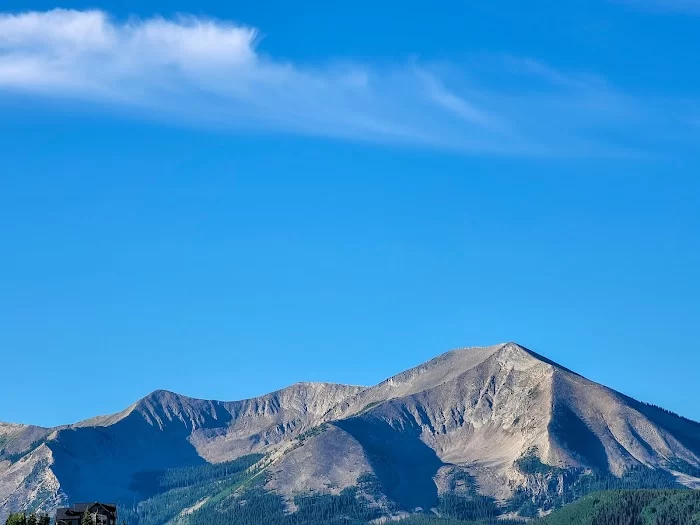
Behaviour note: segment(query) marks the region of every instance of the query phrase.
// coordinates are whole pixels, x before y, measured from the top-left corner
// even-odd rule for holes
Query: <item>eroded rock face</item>
[[[386,496],[406,509],[428,506],[438,493],[471,490],[503,500],[524,488],[531,492],[559,490],[555,481],[526,475],[518,462],[527,456],[553,469],[595,470],[620,475],[641,465],[672,471],[679,465],[700,467],[700,424],[638,402],[590,381],[512,342],[500,345],[454,350],[369,388],[323,383],[300,383],[258,398],[232,402],[200,400],[158,390],[120,413],[53,429],[0,423],[0,521],[10,511],[32,506],[50,510],[64,500],[137,499],[143,495],[135,480],[140,472],[229,460],[251,453],[268,453],[268,488],[288,496],[305,491],[337,492],[369,476],[378,482]],[[691,486],[700,482],[687,472],[676,472],[678,479]]]
[[[192,434],[190,440],[199,452],[209,462],[220,462],[251,453],[264,452],[327,420],[325,416],[332,407],[360,391],[363,387],[341,385],[326,383],[298,383],[282,390],[254,399],[224,404],[226,412],[230,415],[230,422],[226,426],[197,428]]]
[[[553,469],[608,472],[620,477],[631,469],[643,466],[671,470],[669,458],[677,458],[692,465],[700,464],[698,449],[700,425],[637,402],[605,387],[592,382],[516,344],[510,343],[491,347],[455,350],[358,393],[337,405],[329,415],[332,425],[346,432],[361,448],[349,447],[343,461],[357,465],[369,463],[371,472],[379,477],[393,498],[403,500],[404,508],[424,507],[427,494],[457,491],[466,479],[483,494],[505,501],[522,488],[534,493],[553,490],[562,492],[563,479],[555,480],[524,474],[517,464],[521,458],[532,456]],[[321,471],[337,462],[332,454],[309,454],[308,462]],[[274,475],[289,478],[298,467],[282,457]],[[346,482],[334,486],[336,492],[357,482],[348,474]],[[293,490],[273,479],[272,486],[291,495]],[[678,479],[690,486],[699,483],[679,474]],[[304,447],[322,447],[309,441]]]
[[[4,424],[0,428],[4,451],[0,459],[0,522],[12,511],[36,507],[52,511],[62,500],[77,501],[136,499],[146,494],[135,479],[139,473],[211,462],[227,461],[254,452],[269,452],[323,421],[323,414],[345,398],[360,391],[361,387],[319,383],[300,383],[264,396],[242,401],[226,402],[195,399],[165,391],[156,391],[118,414],[102,416],[75,424],[54,429]]]

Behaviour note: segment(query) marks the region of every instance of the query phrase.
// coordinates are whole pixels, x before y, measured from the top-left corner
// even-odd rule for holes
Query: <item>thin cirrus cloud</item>
[[[101,10],[81,11],[58,9],[44,12],[0,13],[0,96],[16,92],[57,100],[91,102],[114,111],[129,111],[142,117],[233,131],[249,130],[280,132],[483,154],[556,156],[637,154],[648,147],[644,130],[673,129],[676,136],[683,133],[675,119],[653,110],[654,101],[638,99],[619,91],[597,76],[563,73],[534,60],[498,55],[480,55],[461,65],[405,63],[383,68],[361,63],[333,62],[322,65],[305,65],[277,59],[259,52],[258,30],[228,22],[183,15],[173,19],[159,18],[116,20]]]

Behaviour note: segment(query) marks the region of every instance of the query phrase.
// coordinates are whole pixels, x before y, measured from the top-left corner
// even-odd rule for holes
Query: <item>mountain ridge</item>
[[[320,382],[300,382],[261,396],[238,401],[196,399],[159,388],[120,412],[50,429],[0,423],[0,516],[22,505],[48,509],[66,501],[147,497],[134,488],[140,473],[225,462],[251,454],[265,454],[266,487],[290,501],[300,492],[337,493],[371,474],[379,481],[382,505],[391,500],[402,509],[424,508],[441,495],[455,490],[467,478],[477,492],[504,503],[522,494],[545,503],[555,497],[549,484],[556,477],[560,493],[570,481],[595,472],[622,478],[637,469],[658,470],[689,486],[700,485],[700,424],[638,401],[588,379],[516,343],[454,349],[369,387]],[[527,457],[538,466],[534,475],[522,466]]]

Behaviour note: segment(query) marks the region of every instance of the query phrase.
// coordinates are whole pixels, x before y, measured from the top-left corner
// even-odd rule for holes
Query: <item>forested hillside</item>
[[[157,479],[168,490],[132,508],[121,506],[120,511],[128,524],[250,525],[367,525],[383,515],[382,509],[369,503],[365,497],[372,488],[372,480],[367,480],[363,487],[343,490],[339,495],[320,494],[295,497],[292,513],[280,496],[265,490],[255,477],[255,470],[250,468],[258,458],[248,457],[234,464],[220,465],[215,469],[184,469],[180,472],[171,472]],[[529,519],[504,519],[500,514],[504,509],[488,498],[480,497],[475,498],[452,495],[441,497],[436,508],[410,515],[396,521],[396,525],[521,525],[526,522],[535,525],[700,525],[700,492],[685,489],[641,490],[612,490],[596,492],[553,512],[548,517]],[[13,513],[6,521],[6,525],[50,525],[50,516],[42,513]],[[186,491],[179,484],[196,479],[200,490]],[[219,474],[225,471],[229,472],[225,482]],[[209,491],[214,488],[220,489],[214,496]],[[234,495],[235,489],[243,489]]]
[[[258,453],[220,464],[205,464],[200,466],[171,469],[165,471],[146,473],[138,478],[135,489],[145,498],[137,503],[119,502],[119,519],[127,525],[161,525],[170,521],[187,517],[206,502],[222,499],[230,495],[245,481],[253,476],[253,466],[264,457]]]
[[[440,494],[429,509],[408,509],[386,497],[380,480],[371,474],[360,477],[357,485],[334,494],[328,491],[297,495],[290,501],[265,487],[269,474],[265,471],[266,459],[260,455],[249,455],[235,461],[216,465],[205,465],[146,474],[139,478],[139,492],[152,494],[136,505],[120,503],[120,515],[127,525],[232,525],[363,525],[386,516],[404,517],[397,522],[403,525],[509,525],[529,522],[544,525],[580,524],[585,525],[692,525],[700,506],[700,493],[682,489],[668,473],[659,470],[637,469],[620,478],[605,474],[590,473],[583,476],[545,465],[531,457],[524,457],[518,468],[532,478],[533,483],[561,483],[562,492],[556,497],[545,501],[523,491],[510,501],[498,503],[495,499],[479,494],[474,485],[464,492]],[[549,518],[537,519],[537,508],[544,506],[557,509]]]
[[[534,525],[700,525],[700,491],[683,490],[625,490],[598,492],[587,496],[578,502],[566,506],[547,517],[529,521]],[[222,512],[210,507],[210,512],[197,513],[189,523],[193,525],[363,525],[378,517],[379,513],[359,503],[355,491],[348,491],[338,496],[321,496],[296,499],[297,511],[293,513],[286,513],[281,502],[276,495],[259,493],[253,497],[240,500]],[[487,506],[453,498],[442,502],[434,511],[412,516],[398,521],[398,525],[520,525],[524,521],[498,519]]]
[[[566,506],[538,522],[538,525],[700,525],[700,492],[688,490],[624,490],[594,493],[573,504]]]

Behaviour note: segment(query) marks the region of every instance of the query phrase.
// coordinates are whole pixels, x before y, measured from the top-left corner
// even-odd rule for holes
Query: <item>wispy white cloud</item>
[[[503,56],[480,57],[469,64],[449,67],[410,63],[381,68],[366,64],[333,63],[311,66],[275,59],[259,51],[257,29],[222,21],[193,17],[115,20],[102,11],[59,10],[0,15],[0,95],[14,91],[55,98],[97,101],[118,109],[135,108],[143,116],[227,129],[254,129],[448,149],[468,153],[522,155],[614,155],[636,153],[645,142],[644,132],[681,125],[649,107],[649,100],[639,100],[618,91],[596,76],[561,72],[537,61]]]

